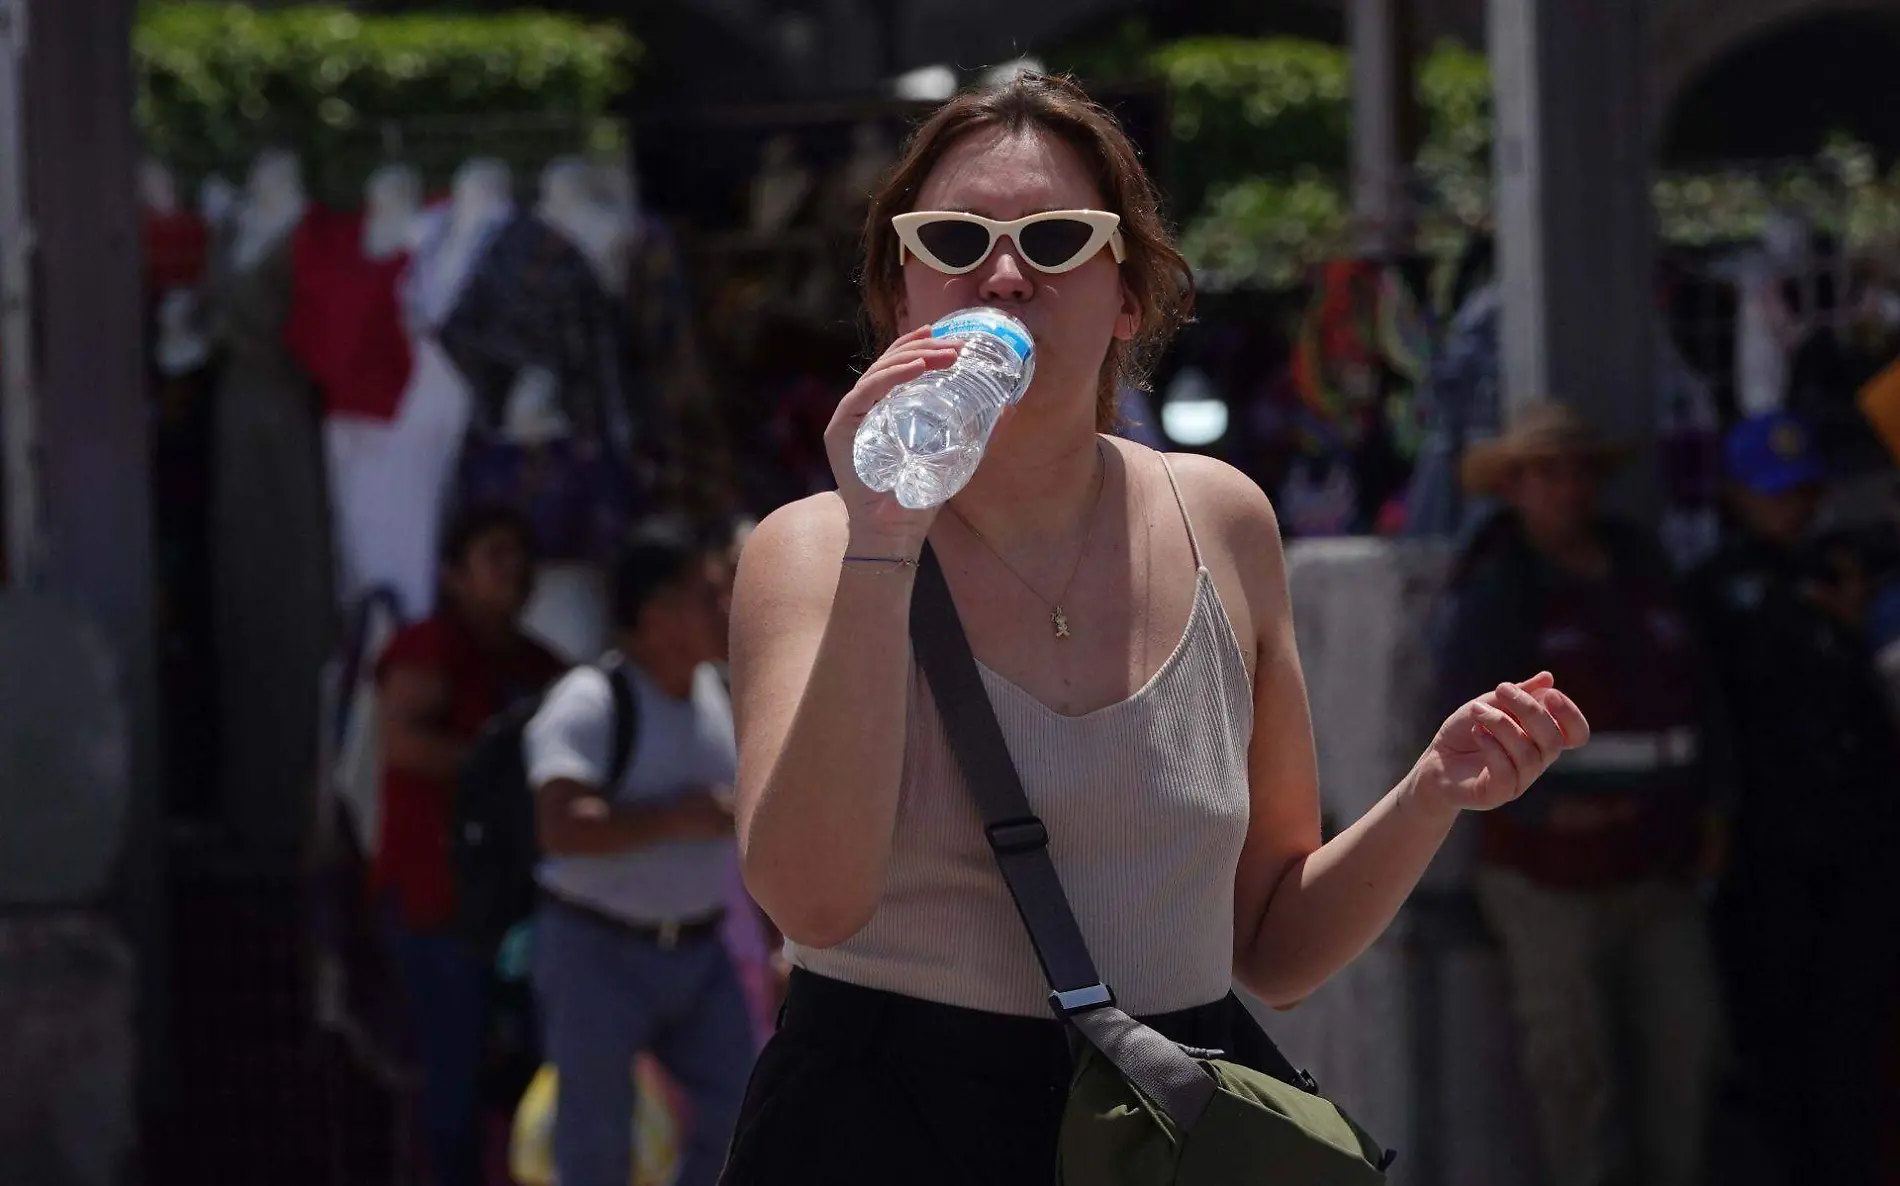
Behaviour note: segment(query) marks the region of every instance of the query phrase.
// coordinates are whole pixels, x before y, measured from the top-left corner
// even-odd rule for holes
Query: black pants
[[[799,971],[792,978],[779,1032],[766,1048],[755,1070],[739,1120],[723,1186],[890,1186],[1047,1186],[1054,1181],[1057,1137],[1073,1064],[1066,1027],[1053,1018],[1021,1018],[943,1005],[848,984]],[[1270,1073],[1287,1073],[1284,1061],[1236,998],[1231,997],[1199,1007],[1144,1020],[1179,1043],[1223,1051],[1222,1057]]]

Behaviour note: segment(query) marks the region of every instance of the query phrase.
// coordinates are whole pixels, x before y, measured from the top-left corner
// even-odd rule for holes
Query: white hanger
[[[154,354],[155,364],[162,375],[175,376],[188,373],[203,365],[209,354],[209,347],[197,324],[197,300],[195,294],[186,289],[172,289],[160,299],[157,311],[157,334]]]
[[[139,174],[139,190],[142,203],[146,208],[159,214],[168,216],[178,213],[180,205],[175,177],[164,163],[154,158],[146,158],[141,164]]]
[[[504,162],[480,157],[465,163],[456,173],[446,211],[432,211],[418,220],[416,258],[405,287],[412,332],[432,331],[447,316],[493,234],[514,215],[512,174]]]
[[[212,173],[201,182],[197,196],[199,212],[208,227],[214,231],[222,229],[229,221],[236,209],[240,199],[237,189],[223,176]]]
[[[799,160],[796,141],[788,135],[778,135],[767,142],[762,154],[760,169],[753,182],[751,193],[753,230],[763,235],[784,229],[796,214],[812,186],[811,171]]]
[[[372,174],[366,185],[363,249],[367,257],[378,260],[387,259],[408,249],[412,244],[421,201],[421,181],[415,170],[405,165],[394,164],[381,167]]]
[[[240,273],[256,266],[283,237],[301,221],[307,204],[298,157],[288,151],[272,150],[261,154],[253,166],[237,217],[237,236],[233,251],[233,265]]]
[[[630,243],[638,240],[643,228],[638,179],[631,153],[623,151],[595,163],[593,169],[596,187],[620,219]]]
[[[628,229],[620,212],[600,187],[597,169],[576,158],[559,158],[548,165],[541,177],[541,197],[535,214],[573,243],[587,259],[604,287],[616,293],[624,288]]]
[[[476,158],[468,161],[458,170],[452,184],[449,235],[451,240],[463,238],[509,216],[513,210],[513,178],[508,166],[497,159]]]

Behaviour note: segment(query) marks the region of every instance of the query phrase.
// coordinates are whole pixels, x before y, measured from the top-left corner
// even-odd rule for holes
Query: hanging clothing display
[[[642,411],[640,428],[648,435],[664,436],[677,431],[685,408],[708,405],[713,395],[710,375],[693,322],[691,297],[683,254],[671,228],[661,219],[643,215],[630,258],[625,299],[631,362],[629,381],[633,405]]]
[[[1780,285],[1772,263],[1765,253],[1755,252],[1735,261],[1732,273],[1738,296],[1734,359],[1736,400],[1740,414],[1745,417],[1780,410],[1786,397],[1789,374],[1788,349],[1783,336],[1791,317],[1782,299]]]
[[[1499,346],[1501,291],[1495,282],[1474,289],[1454,315],[1441,350],[1432,360],[1428,379],[1418,396],[1419,413],[1424,431],[1408,494],[1407,532],[1422,536],[1456,536],[1467,527],[1468,511],[1459,481],[1458,464],[1468,441],[1493,435],[1500,429],[1502,410],[1500,350]]]
[[[215,282],[227,361],[214,402],[212,545],[223,799],[227,817],[243,841],[261,848],[298,847],[309,831],[317,757],[320,677],[333,635],[331,536],[315,388],[283,342],[292,296],[293,239],[285,233],[247,268],[236,268],[227,254]]]
[[[463,506],[511,505],[529,518],[537,558],[549,562],[606,561],[627,525],[634,507],[623,472],[595,445],[568,437],[544,441],[515,441],[499,435],[473,434],[460,466],[455,495]]]
[[[210,347],[200,328],[197,289],[204,279],[209,249],[206,225],[194,211],[142,206],[141,235],[149,350],[147,374],[152,434],[154,548],[161,724],[165,738],[162,775],[164,802],[175,816],[200,820],[214,812],[217,793],[212,583],[209,547],[211,406],[214,374]]]
[[[1709,384],[1693,371],[1666,334],[1657,335],[1659,416],[1657,440],[1657,462],[1664,500],[1658,536],[1678,572],[1688,572],[1713,553],[1720,542],[1720,495],[1722,472],[1722,435],[1719,415]]]
[[[142,212],[142,240],[148,293],[155,294],[174,289],[196,287],[204,277],[209,244],[206,224],[198,212],[187,210],[162,211],[147,206]]]
[[[1314,458],[1335,457],[1349,466],[1355,491],[1354,531],[1377,531],[1399,519],[1402,506],[1388,506],[1402,496],[1419,443],[1414,391],[1426,378],[1432,355],[1430,329],[1419,301],[1399,267],[1379,260],[1341,259],[1322,265],[1316,272],[1313,295],[1299,330],[1293,366],[1295,384],[1313,426],[1304,451]]]
[[[1349,437],[1367,414],[1396,411],[1409,402],[1411,388],[1425,379],[1432,352],[1429,330],[1419,304],[1398,268],[1370,260],[1334,260],[1319,268],[1309,310],[1301,325],[1295,361],[1295,377],[1302,397],[1314,412],[1342,426]]]
[[[1358,500],[1358,493],[1351,474],[1344,465],[1323,460],[1300,459],[1293,463],[1278,499],[1279,513],[1289,535],[1296,538],[1329,537],[1353,533]]]
[[[339,490],[339,534],[350,542],[338,548],[344,568],[341,590],[347,602],[374,590],[384,588],[395,595],[403,621],[420,620],[434,611],[440,531],[452,493],[455,467],[469,421],[472,396],[466,381],[433,335],[461,294],[476,263],[510,213],[505,209],[473,223],[453,244],[451,211],[442,207],[423,214],[417,246],[396,286],[402,331],[407,335],[409,370],[388,423],[360,417],[332,417],[326,425],[326,444],[333,480]],[[360,240],[349,249],[361,252]]]
[[[302,367],[317,382],[326,415],[355,417],[386,422],[395,418],[412,370],[411,350],[403,324],[397,283],[409,261],[405,252],[374,260],[363,251],[363,213],[311,209],[296,232],[293,245],[293,292],[285,341]]]
[[[410,341],[402,300],[402,281],[411,261],[405,252],[376,260],[364,250],[364,214],[313,211],[298,230],[294,251],[294,291],[286,342],[320,387],[326,414],[323,431],[336,535],[338,603],[350,606],[375,589],[393,593],[405,621],[430,612],[434,602],[437,541],[454,456],[466,421],[462,405],[441,383],[416,384],[418,346]]]
[[[626,341],[619,304],[605,291],[584,255],[565,237],[533,215],[523,215],[499,229],[437,336],[476,394],[478,425],[487,432],[498,432],[508,419],[507,403],[524,368],[541,368],[555,376],[560,406],[572,433],[584,442],[624,455],[633,445],[634,421],[623,376]]]
[[[635,490],[625,460],[631,456],[636,424],[624,376],[627,342],[620,303],[603,289],[586,258],[569,241],[537,218],[523,215],[497,231],[439,333],[443,348],[474,394],[475,424],[463,456],[458,496],[464,504],[500,503],[521,509],[534,524],[537,555],[547,561],[605,561],[635,513]],[[519,397],[551,393],[553,406],[528,415],[514,405]],[[518,431],[532,417],[532,432]]]

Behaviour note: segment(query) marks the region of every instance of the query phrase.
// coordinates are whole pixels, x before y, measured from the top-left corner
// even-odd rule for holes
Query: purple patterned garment
[[[537,556],[542,560],[606,562],[640,509],[632,479],[595,444],[572,436],[543,444],[523,444],[477,431],[470,434],[461,465],[458,499],[466,506],[502,505],[516,508],[530,519]]]

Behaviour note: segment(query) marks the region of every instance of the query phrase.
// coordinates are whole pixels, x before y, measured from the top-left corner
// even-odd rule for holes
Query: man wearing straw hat
[[[1480,821],[1478,899],[1506,959],[1525,1075],[1534,1095],[1551,1186],[1597,1186],[1626,1179],[1656,1186],[1689,1186],[1700,1181],[1719,1035],[1716,974],[1696,879],[1712,872],[1711,781],[1702,727],[1704,674],[1667,562],[1643,531],[1599,512],[1600,482],[1628,453],[1560,402],[1523,407],[1503,434],[1468,451],[1462,474],[1467,490],[1502,504],[1461,554],[1451,584],[1451,613],[1441,653],[1443,693],[1458,697],[1502,683],[1510,670],[1551,670],[1600,724],[1593,742],[1551,769],[1549,792]]]

